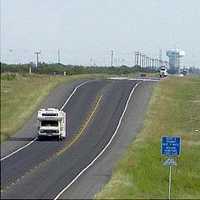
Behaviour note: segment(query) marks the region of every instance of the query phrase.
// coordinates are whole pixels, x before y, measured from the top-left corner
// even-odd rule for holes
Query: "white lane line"
[[[130,80],[139,81],[154,82],[159,82],[160,80],[160,78],[135,78],[121,77],[111,77],[107,79],[114,80]]]
[[[1,159],[0,161],[2,161],[6,159],[7,158],[8,158],[13,155],[25,148],[32,144],[35,140],[36,141],[37,138],[34,138],[34,139],[24,146],[11,153],[6,156],[2,158]]]
[[[37,137],[35,138],[27,144],[23,146],[11,153],[4,157],[0,159],[0,161],[2,161],[10,157],[20,151],[27,147],[37,140]],[[79,88],[89,82],[91,80],[87,81],[86,81],[80,84],[76,87],[75,88],[64,104],[61,108],[62,111],[63,109],[66,105],[77,90]]]
[[[129,78],[131,79],[127,79],[130,80],[140,81],[149,82],[159,82],[160,80],[160,79],[146,78],[147,79],[137,78]]]
[[[138,82],[133,88],[132,91],[131,91],[125,106],[125,108],[121,116],[115,131],[113,135],[107,144],[99,154],[95,157],[93,161],[91,161],[89,165],[82,170],[66,187],[53,199],[56,200],[71,186],[85,171],[94,164],[94,163],[105,151],[111,143],[116,135],[121,124],[123,118],[126,111],[132,95],[135,90],[139,84],[143,83],[142,82]]]
[[[64,104],[60,109],[60,110],[64,110],[63,109],[69,101],[74,94],[77,90],[79,88],[89,82],[90,81],[86,81],[82,83],[76,87],[68,98]]]

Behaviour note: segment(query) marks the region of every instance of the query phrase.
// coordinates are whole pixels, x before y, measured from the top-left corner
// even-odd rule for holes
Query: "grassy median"
[[[26,74],[9,74],[1,74],[1,141],[3,141],[9,136],[15,133],[25,122],[33,113],[39,106],[42,101],[49,93],[53,89],[60,84],[65,82],[69,83],[74,80],[88,78],[102,77],[104,75],[82,75],[64,76],[60,76],[38,75],[34,74],[30,75]]]
[[[160,139],[162,135],[178,135],[182,137],[182,151],[180,156],[177,160],[177,166],[172,168],[172,192],[171,196],[174,200],[175,198],[194,199],[200,199],[200,77],[174,77],[162,81],[154,89],[153,95],[151,99],[149,107],[144,124],[144,127],[130,146],[124,156],[119,162],[114,170],[112,178],[106,185],[101,192],[96,195],[96,199],[106,199],[110,198],[125,199],[168,199],[168,180],[169,168],[163,165],[164,158],[160,154]]]

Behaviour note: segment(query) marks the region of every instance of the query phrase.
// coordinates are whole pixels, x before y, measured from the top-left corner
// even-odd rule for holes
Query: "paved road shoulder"
[[[60,198],[67,199],[93,199],[95,194],[99,192],[102,188],[110,179],[114,168],[117,162],[123,155],[128,146],[132,141],[143,126],[144,117],[152,91],[153,85],[156,83],[148,82],[143,82],[135,91],[128,106],[128,108],[116,137],[115,138],[111,145],[99,160],[88,170],[65,192],[63,194]]]
[[[32,116],[27,122],[20,130],[16,132],[16,134],[11,137],[6,141],[1,144],[1,158],[13,152],[19,148],[25,145],[34,139],[37,135],[37,112],[34,112]],[[76,80],[78,81],[74,81],[71,83],[64,83],[55,88],[42,103],[40,107],[41,108],[46,107],[44,108],[51,107],[60,108],[64,103],[66,100],[70,95],[76,86],[87,80]]]

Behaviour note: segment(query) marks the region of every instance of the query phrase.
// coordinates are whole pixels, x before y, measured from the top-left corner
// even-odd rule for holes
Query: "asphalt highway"
[[[1,198],[13,198],[28,199],[32,198],[45,199],[52,199],[68,184],[76,177],[79,172],[83,169],[98,155],[108,142],[112,136],[114,132],[125,107],[127,100],[132,89],[138,81],[119,80],[98,80],[89,82],[78,89],[64,108],[63,110],[67,113],[67,131],[68,135],[65,141],[59,142],[55,140],[50,140],[36,141],[26,148],[1,162]],[[76,139],[79,134],[81,136]]]

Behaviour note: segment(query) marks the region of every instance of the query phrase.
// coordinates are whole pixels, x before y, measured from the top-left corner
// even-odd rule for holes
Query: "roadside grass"
[[[160,84],[155,87],[146,116],[143,128],[131,145],[129,147],[123,158],[119,162],[114,170],[111,180],[106,184],[102,191],[95,196],[96,199],[168,199],[168,182],[169,168],[163,165],[164,159],[160,154],[160,140],[162,135],[179,135],[182,139],[182,149],[180,157],[177,160],[177,166],[172,168],[172,189],[171,198],[176,199],[200,199],[200,77],[171,77],[160,82]]]
[[[22,127],[26,120],[31,117],[33,113],[39,106],[44,99],[49,93],[53,89],[60,84],[65,82],[68,83],[72,82],[73,80],[88,79],[93,79],[102,77],[103,79],[107,75],[99,74],[94,74],[90,75],[88,74],[82,75],[64,76],[60,76],[38,75],[34,74],[30,75],[26,74],[20,74],[6,73],[1,75],[1,142],[3,141],[11,135],[15,133],[20,127]]]

